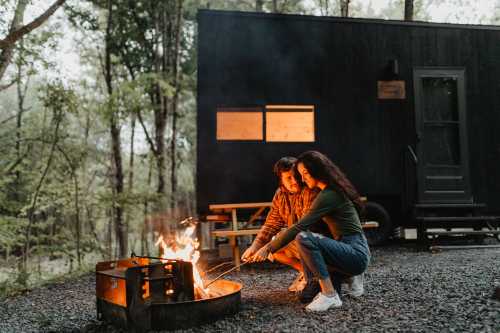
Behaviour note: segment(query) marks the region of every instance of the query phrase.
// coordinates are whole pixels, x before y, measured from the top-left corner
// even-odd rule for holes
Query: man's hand
[[[262,247],[250,258],[249,259],[250,262],[261,262],[266,260],[270,254],[269,243]]]
[[[241,260],[245,262],[246,261],[250,260],[250,259],[259,249],[258,245],[254,243],[252,243],[252,244],[243,254],[241,258]]]

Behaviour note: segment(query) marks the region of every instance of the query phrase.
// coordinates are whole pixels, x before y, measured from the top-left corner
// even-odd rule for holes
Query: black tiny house
[[[412,22],[201,10],[198,14],[198,102],[197,203],[199,213],[205,213],[210,203],[270,201],[277,184],[272,175],[272,164],[281,157],[313,149],[325,153],[345,171],[361,193],[384,207],[392,218],[394,225],[418,226],[421,234],[427,228],[465,226],[478,229],[483,226],[496,227],[498,222],[492,215],[500,212],[500,58],[500,27]]]

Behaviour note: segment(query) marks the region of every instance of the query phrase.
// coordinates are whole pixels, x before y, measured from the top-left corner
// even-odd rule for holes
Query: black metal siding
[[[267,201],[271,199],[277,184],[273,177],[272,164],[284,155],[297,155],[305,150],[316,149],[326,153],[345,171],[361,192],[370,196],[390,197],[398,200],[404,192],[403,152],[407,144],[415,145],[413,82],[413,67],[429,66],[465,67],[466,75],[468,129],[472,191],[477,202],[485,202],[494,210],[500,210],[500,110],[500,30],[490,27],[426,24],[396,22],[391,24],[374,20],[356,20],[289,15],[252,14],[233,12],[201,11],[198,16],[199,25],[197,199],[199,213],[206,212],[209,203]],[[267,104],[315,104],[316,143],[216,142],[216,107],[263,106]],[[390,59],[398,59],[400,79],[406,81],[406,100],[377,100],[377,80],[388,79],[386,65]]]

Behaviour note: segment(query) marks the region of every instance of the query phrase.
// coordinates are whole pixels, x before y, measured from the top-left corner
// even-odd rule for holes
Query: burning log
[[[161,256],[162,260],[180,260],[192,263],[192,273],[194,281],[194,288],[196,292],[195,295],[200,298],[204,298],[208,297],[208,289],[204,289],[204,284],[197,265],[200,255],[198,250],[199,244],[196,238],[194,238],[194,233],[196,229],[196,224],[191,222],[191,217],[181,222],[180,225],[188,225],[183,231],[172,234],[166,237],[160,236],[155,245],[160,247]]]

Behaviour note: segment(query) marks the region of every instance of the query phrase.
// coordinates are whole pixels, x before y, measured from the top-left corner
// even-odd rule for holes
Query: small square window
[[[315,142],[314,119],[314,106],[304,105],[268,105],[266,108],[266,142]]]
[[[258,108],[219,108],[217,111],[217,129],[216,134],[217,140],[263,140],[263,112]]]

